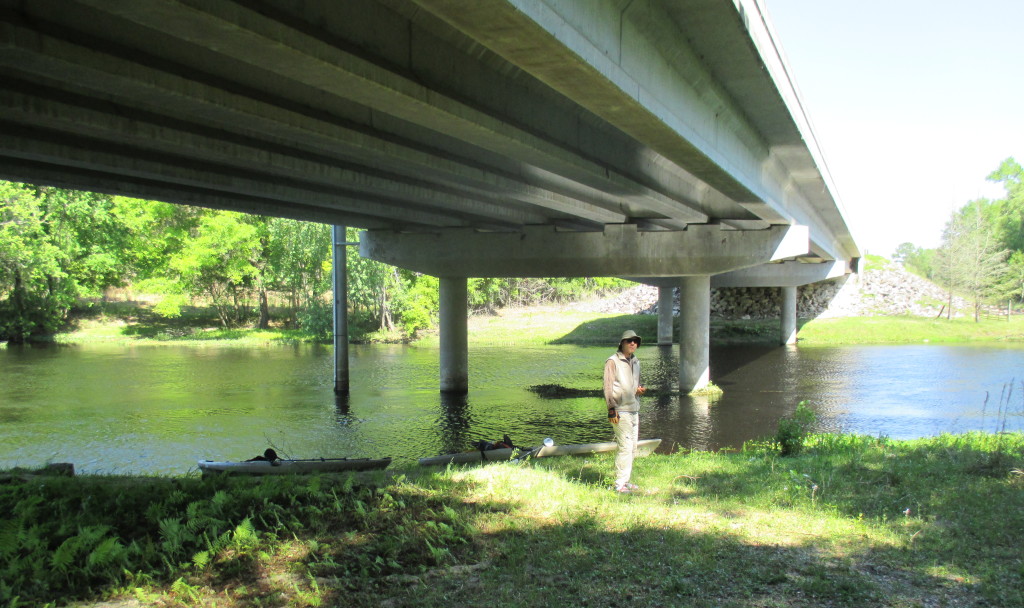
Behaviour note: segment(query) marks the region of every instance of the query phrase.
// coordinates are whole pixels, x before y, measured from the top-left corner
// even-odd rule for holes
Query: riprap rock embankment
[[[867,270],[858,274],[798,287],[798,317],[805,318],[890,315],[906,315],[936,318],[948,303],[948,293],[933,283],[909,272],[898,264],[890,263],[885,268]],[[711,317],[719,319],[767,319],[779,317],[780,296],[778,288],[722,288],[711,290]],[[652,286],[638,285],[611,298],[579,303],[577,307],[598,312],[610,312],[626,314],[657,314],[658,289]],[[953,315],[958,315],[970,306],[962,298],[953,297]],[[678,291],[674,303],[678,313]]]

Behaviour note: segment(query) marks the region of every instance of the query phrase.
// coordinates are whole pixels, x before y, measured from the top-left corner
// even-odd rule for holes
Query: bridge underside
[[[306,0],[0,0],[0,178],[364,228],[363,255],[450,279],[478,276],[620,276],[675,286],[684,277],[786,286],[848,271],[859,255],[765,14],[754,0],[588,0]]]
[[[651,282],[653,278],[719,274],[807,254],[808,230],[801,226],[776,226],[756,231],[723,230],[721,226],[693,225],[684,231],[638,231],[636,224],[609,224],[600,232],[560,232],[552,227],[528,227],[517,233],[486,233],[463,230],[449,230],[410,234],[374,231],[364,232],[361,238],[361,252],[364,256],[435,276],[466,277],[574,277],[600,276],[647,277],[642,282]]]

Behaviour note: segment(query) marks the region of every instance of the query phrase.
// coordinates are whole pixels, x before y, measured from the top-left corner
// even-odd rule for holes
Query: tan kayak
[[[419,459],[419,464],[424,466],[439,465],[446,465],[450,463],[465,463],[499,461],[508,460],[516,456],[532,451],[537,448],[516,449],[508,448],[490,450],[455,453]],[[532,457],[536,458],[569,455],[587,455],[614,451],[618,448],[616,442],[604,442],[600,443],[541,446]],[[661,444],[661,438],[642,440],[638,442],[636,456],[640,457],[649,455]]]
[[[198,461],[198,465],[203,474],[218,473],[228,473],[248,475],[275,475],[325,473],[385,469],[391,462],[391,458],[373,459],[319,458],[317,459],[280,459],[272,462],[266,461],[216,461],[202,460]]]

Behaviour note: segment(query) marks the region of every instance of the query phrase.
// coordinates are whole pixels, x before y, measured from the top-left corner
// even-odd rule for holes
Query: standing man
[[[615,492],[629,493],[640,488],[630,482],[633,461],[639,435],[639,403],[638,396],[644,393],[645,389],[640,383],[640,362],[634,354],[642,340],[633,330],[626,330],[620,340],[618,350],[607,360],[604,368],[603,383],[604,394],[608,410],[608,418],[613,427],[615,438],[618,447],[615,463]]]

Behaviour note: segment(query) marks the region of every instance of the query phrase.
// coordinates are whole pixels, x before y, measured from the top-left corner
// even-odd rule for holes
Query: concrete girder
[[[199,133],[184,130],[179,126],[128,119],[120,116],[38,99],[27,100],[20,94],[0,90],[0,106],[4,119],[19,119],[19,124],[37,124],[45,129],[55,128],[64,133],[75,133],[99,142],[98,148],[109,142],[100,139],[112,132],[124,134],[115,145],[147,149],[185,159],[190,164],[200,161],[214,167],[230,168],[234,172],[259,174],[260,178],[273,177],[275,182],[298,184],[345,193],[345,199],[392,200],[411,209],[413,205],[431,207],[452,216],[462,215],[477,221],[486,218],[498,225],[513,227],[543,221],[545,216],[533,211],[533,206],[493,194],[477,193],[472,205],[467,206],[464,196],[423,180],[368,171],[360,167],[346,166],[328,159],[291,155],[253,141],[228,142]],[[600,215],[583,214],[584,218],[599,222],[622,216],[606,212]],[[444,225],[441,215],[429,225]],[[374,210],[363,205],[367,212]],[[337,206],[346,206],[341,200]]]
[[[760,265],[715,275],[711,279],[711,288],[742,287],[796,287],[843,276],[849,272],[848,263],[842,260],[814,263],[805,263],[797,261],[787,261]]]
[[[654,123],[663,124],[664,116],[655,116],[649,104],[657,103],[618,62],[622,57],[609,57],[605,49],[599,48],[558,10],[574,11],[569,5],[557,7],[545,1],[495,0],[479,0],[472,2],[457,0],[414,0],[421,6],[470,36],[509,61],[580,103],[598,115],[644,141],[649,141],[652,134],[640,135],[636,131],[650,129]],[[676,134],[667,138],[686,161],[674,163],[682,167],[698,166],[698,177],[735,200],[754,200],[756,196],[708,159],[706,152],[689,143],[700,138],[690,131],[683,140]],[[604,7],[580,5],[576,13],[587,13]]]
[[[848,259],[858,254],[832,197],[826,168],[815,164],[816,146],[758,0],[711,2],[704,0],[587,0],[349,0],[345,2],[268,0],[252,5],[231,0],[38,0],[10,3],[0,14],[0,90],[15,94],[1,128],[22,139],[0,165],[20,175],[44,175],[44,182],[89,189],[114,183],[135,188],[117,193],[177,192],[219,208],[278,207],[269,214],[400,231],[463,226],[479,230],[519,230],[524,225],[553,225],[586,232],[606,223],[637,224],[641,231],[684,231],[690,222],[718,224],[744,231],[768,229],[768,225],[808,225],[811,252],[823,259]],[[118,156],[172,161],[168,173],[183,168],[175,180],[129,160],[126,172],[105,162]],[[85,163],[79,153],[87,141],[97,144],[102,163]],[[264,172],[268,181],[294,169],[294,174],[268,190],[259,187]]]
[[[750,287],[771,287],[800,286],[842,276],[850,272],[849,264],[843,260],[836,261],[808,262],[786,260],[781,262],[767,263],[713,275],[710,281],[711,288]],[[678,286],[678,279],[671,277],[640,277],[630,276],[625,279],[662,288]]]
[[[392,181],[428,190],[466,192],[458,201],[462,208],[476,206],[475,213],[488,215],[486,207],[499,203],[495,221],[510,213],[509,204],[522,208],[521,224],[539,221],[543,216],[531,211],[532,206],[565,213],[568,217],[599,223],[609,222],[618,223],[628,219],[621,212],[613,211],[515,180],[397,145],[343,128],[339,129],[346,140],[360,137],[387,149],[389,154],[402,154],[403,163],[378,153],[371,161],[377,170],[370,170],[356,163],[367,163],[369,151],[365,147],[339,155],[330,154],[329,149],[344,145],[333,139],[333,146],[318,149],[316,153],[291,149],[276,142],[249,139],[230,142],[205,134],[200,125],[161,120],[153,115],[134,115],[129,109],[108,104],[101,110],[0,89],[0,110],[5,119],[16,119],[21,123],[82,135],[118,144],[140,146],[215,162],[316,181],[319,176],[336,169],[345,168],[355,173],[367,173],[367,179]],[[387,183],[373,188],[374,192],[388,192]],[[325,183],[344,185],[329,174]],[[54,95],[67,99],[69,95],[54,91]],[[421,172],[415,177],[409,175],[417,170]]]
[[[209,192],[222,192],[229,196],[253,196],[305,205],[318,205],[352,213],[353,219],[366,217],[368,210],[384,215],[395,214],[411,226],[437,226],[451,223],[450,217],[415,208],[384,196],[376,196],[361,188],[355,195],[344,188],[306,183],[294,184],[280,178],[207,163],[200,163],[190,159],[123,148],[110,149],[99,142],[62,135],[58,138],[50,138],[47,133],[15,132],[16,127],[8,126],[0,143],[0,155],[14,159],[43,161],[54,156],[60,156],[65,162],[57,173],[70,167],[203,189]]]
[[[760,231],[735,231],[712,225],[692,225],[685,231],[639,232],[634,224],[606,225],[603,232],[559,232],[550,227],[527,227],[520,233],[486,233],[456,229],[416,233],[400,233],[389,231],[364,231],[361,236],[360,252],[364,257],[436,276],[471,277],[554,277],[618,276],[675,277],[686,275],[711,275],[805,254],[808,247],[808,229],[802,226],[776,226]]]
[[[858,251],[832,198],[831,178],[818,182],[785,180],[788,167],[815,172],[824,164],[762,9],[753,1],[711,3],[702,1],[638,2],[623,6],[608,2],[573,3],[550,0],[414,0],[422,6],[508,60],[568,96],[671,162],[723,193],[757,217],[771,224],[797,224],[811,226],[815,250],[828,259],[848,257]],[[716,66],[727,65],[739,74],[724,84],[709,68],[701,52],[709,44],[721,48],[723,29],[739,34],[725,37],[731,48],[716,57]],[[843,239],[819,238],[832,225],[846,233]],[[762,73],[761,59],[776,77],[777,89]],[[801,110],[795,121],[789,113],[790,106]],[[529,32],[530,45],[521,43],[522,32]],[[702,40],[702,46],[692,47],[694,39]],[[701,27],[703,18],[714,27]],[[799,187],[787,192],[787,184]]]
[[[382,229],[393,226],[393,221],[385,221],[358,213],[342,212],[325,207],[308,205],[298,200],[283,208],[280,200],[252,195],[232,194],[196,186],[173,184],[115,173],[65,166],[50,166],[36,162],[12,158],[0,158],[0,174],[13,181],[71,189],[80,188],[83,183],[90,184],[91,191],[119,195],[124,195],[153,200],[259,215],[282,217],[302,221],[312,221],[330,225],[347,222],[354,226],[369,226]]]
[[[84,4],[137,25],[172,35],[196,45],[215,48],[219,55],[324,93],[362,105],[412,124],[421,125],[481,148],[534,166],[545,167],[560,175],[601,190],[619,192],[622,199],[627,195],[655,215],[691,222],[706,222],[707,215],[680,201],[546,139],[426,87],[407,75],[384,67],[296,29],[283,28],[281,22],[236,3],[204,3],[201,10],[185,2],[173,3],[142,0],[127,2],[111,2],[107,0],[78,0]]]
[[[592,204],[554,191],[407,146],[403,146],[341,125],[288,112],[168,75],[141,83],[107,71],[112,65],[97,66],[88,80],[129,103],[151,98],[171,98],[175,119],[157,122],[156,117],[163,108],[151,107],[149,114],[106,103],[98,110],[8,90],[0,91],[0,100],[6,117],[61,130],[108,138],[115,144],[145,143],[148,147],[188,151],[192,155],[218,147],[223,151],[217,161],[253,167],[251,158],[244,155],[246,147],[255,148],[255,154],[282,157],[314,158],[321,162],[368,162],[400,173],[395,181],[414,181],[410,174],[434,189],[441,189],[430,180],[449,188],[457,187],[467,192],[458,203],[484,217],[488,212],[486,199],[500,196],[521,208],[531,205],[598,223],[623,221],[629,219],[608,201]],[[39,56],[23,63],[0,54],[0,63],[15,64],[50,78],[60,78],[78,67],[61,57],[43,61]],[[209,128],[221,129],[230,124],[259,124],[261,128],[245,134],[247,141],[225,141],[202,135]],[[64,100],[75,97],[58,90],[51,94]],[[527,215],[511,223],[520,224],[538,220]],[[306,142],[308,147],[297,154],[289,148]],[[67,43],[54,41],[46,47],[69,47]],[[490,207],[501,215],[508,215],[508,209]],[[84,57],[67,48],[63,54],[69,53],[84,61]],[[175,87],[193,88],[188,96]],[[305,175],[289,167],[290,175]],[[508,221],[497,216],[492,222]],[[0,23],[0,31],[11,27]],[[95,103],[83,97],[84,104]]]

